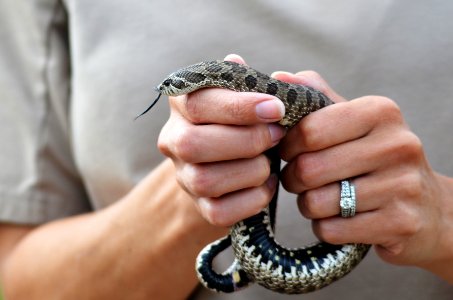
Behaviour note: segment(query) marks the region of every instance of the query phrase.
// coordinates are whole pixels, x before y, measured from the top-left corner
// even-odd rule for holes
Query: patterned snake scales
[[[200,282],[209,289],[219,292],[233,292],[247,285],[253,281],[273,291],[289,294],[305,293],[323,288],[350,272],[363,258],[369,249],[370,245],[358,244],[334,245],[322,242],[296,249],[289,249],[282,246],[274,239],[274,230],[277,193],[273,197],[270,205],[257,214],[233,225],[228,236],[210,244],[201,251],[196,261],[196,269]],[[256,92],[274,95],[283,101],[287,113],[279,123],[289,129],[306,115],[333,103],[327,96],[309,87],[281,82],[244,65],[226,61],[211,61],[198,63],[179,70],[168,76],[157,88],[159,96],[143,114],[150,110],[162,94],[170,96],[182,95],[205,87],[219,87],[241,92]],[[213,258],[231,244],[233,248],[235,260],[228,270],[221,274],[214,271],[212,265]],[[270,158],[272,171],[279,175],[280,167],[280,160],[274,148],[266,153]]]

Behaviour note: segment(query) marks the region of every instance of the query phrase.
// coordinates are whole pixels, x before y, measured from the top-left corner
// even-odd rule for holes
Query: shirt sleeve
[[[39,224],[67,216],[89,211],[91,207],[72,155],[69,123],[70,101],[69,91],[70,75],[70,65],[67,32],[67,20],[64,8],[59,1],[49,0],[45,1],[0,1],[0,36],[2,43],[0,51],[0,221],[21,224]]]

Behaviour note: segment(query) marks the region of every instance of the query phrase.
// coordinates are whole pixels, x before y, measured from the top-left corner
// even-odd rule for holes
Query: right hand
[[[283,117],[284,109],[283,103],[276,97],[265,94],[244,92],[240,93],[225,89],[213,88],[206,88],[178,97],[169,97],[171,114],[159,137],[158,146],[161,152],[172,159],[177,171],[178,183],[195,199],[201,215],[212,224],[220,226],[228,226],[257,213],[269,203],[277,185],[277,177],[270,174],[270,162],[263,152],[279,142],[285,134],[285,129],[275,123]],[[240,57],[231,55],[226,60],[245,63]]]

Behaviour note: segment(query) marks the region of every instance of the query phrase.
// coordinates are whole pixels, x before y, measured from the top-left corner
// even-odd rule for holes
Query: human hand
[[[338,103],[308,116],[292,129],[281,143],[282,157],[289,162],[283,171],[283,184],[289,191],[300,194],[298,204],[303,215],[314,220],[314,230],[320,239],[332,243],[364,243],[376,245],[377,252],[384,260],[397,264],[412,264],[436,271],[434,266],[443,266],[446,260],[453,261],[450,249],[453,242],[450,234],[453,211],[447,200],[453,192],[453,181],[432,171],[425,158],[421,142],[408,128],[397,105],[389,99],[375,96],[363,97],[347,102],[330,88],[320,76],[313,72],[303,72],[298,74],[278,73],[274,76],[281,80],[311,86],[321,91]],[[213,224],[227,226],[256,213],[268,204],[275,189],[276,179],[270,175],[269,162],[262,152],[274,145],[283,137],[284,131],[276,125],[270,123],[278,121],[282,115],[281,103],[269,95],[250,93],[238,93],[221,89],[204,89],[185,96],[170,98],[171,116],[161,133],[158,146],[164,154],[172,158],[177,170],[178,181],[196,201],[201,214]],[[353,178],[357,193],[357,215],[350,219],[339,218],[339,179]],[[257,113],[258,103],[269,103],[264,110],[268,115],[260,118]],[[241,59],[233,56],[228,59],[243,63]]]
[[[281,119],[284,114],[284,107],[282,102],[274,96],[256,93],[239,93],[225,89],[207,88],[180,97],[170,97],[171,115],[161,132],[158,144],[160,151],[172,159],[176,167],[178,180],[182,187],[194,198],[201,213],[211,224],[227,226],[257,213],[268,204],[275,190],[277,180],[275,176],[271,176],[269,160],[262,153],[279,142],[285,133],[283,128],[273,123]],[[228,56],[226,60],[245,63],[239,56]]]
[[[291,192],[299,194],[298,203],[301,213],[306,217],[313,220],[313,228],[315,233],[321,240],[335,244],[350,243],[375,244],[378,255],[386,261],[396,264],[415,265],[433,270],[433,266],[452,259],[451,224],[453,220],[453,205],[449,202],[452,192],[452,181],[433,172],[426,159],[421,141],[407,126],[397,105],[391,99],[375,96],[366,96],[347,102],[335,93],[320,76],[312,72],[302,72],[295,75],[285,73],[277,74],[278,79],[294,83],[309,85],[329,95],[337,104],[325,108],[321,113],[311,114],[290,130],[280,144],[282,158],[288,162],[282,173],[284,187]],[[338,181],[350,178],[356,188],[357,204],[357,214],[351,218],[340,218],[339,211],[340,187]]]

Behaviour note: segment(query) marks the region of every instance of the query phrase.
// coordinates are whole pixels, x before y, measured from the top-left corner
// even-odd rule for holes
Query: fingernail
[[[290,76],[294,76],[294,74],[286,71],[276,71],[272,73],[271,76],[271,77],[275,77],[281,75]]]
[[[286,131],[283,127],[276,124],[269,124],[268,127],[273,145],[275,145],[283,138],[286,133]]]
[[[278,178],[276,174],[271,174],[269,178],[267,179],[266,184],[268,187],[268,188],[272,190],[273,189],[276,187],[278,180]]]
[[[266,120],[275,121],[279,120],[284,117],[285,111],[285,107],[282,101],[278,99],[270,99],[272,100],[268,100],[258,103],[255,108],[257,116],[262,119]]]

